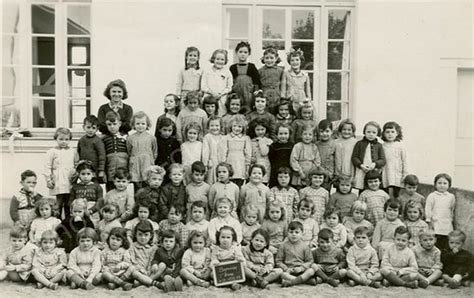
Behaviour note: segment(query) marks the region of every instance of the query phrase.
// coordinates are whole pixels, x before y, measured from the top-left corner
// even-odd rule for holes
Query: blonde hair
[[[130,122],[132,127],[134,127],[135,121],[137,119],[146,118],[147,128],[148,129],[150,128],[152,124],[150,119],[148,115],[144,112],[143,111],[139,111],[134,114],[133,115]]]
[[[159,175],[163,178],[166,174],[166,171],[160,166],[154,165],[145,169],[144,175],[146,178],[147,181],[151,176],[153,174]]]
[[[260,210],[253,204],[247,204],[242,211],[242,215],[244,220],[247,215],[251,213],[256,213],[257,215],[257,221],[261,221],[261,217]]]
[[[244,115],[239,114],[234,114],[230,119],[228,123],[228,128],[231,133],[232,129],[232,126],[235,124],[241,125],[243,127],[242,132],[242,134],[246,135],[247,126],[247,122]]]
[[[358,200],[356,200],[352,205],[350,212],[351,214],[352,215],[355,210],[358,210],[366,212],[367,210],[367,204],[365,202]]]

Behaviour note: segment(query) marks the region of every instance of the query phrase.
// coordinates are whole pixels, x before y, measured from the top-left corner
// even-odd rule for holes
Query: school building
[[[102,93],[109,81],[120,78],[126,82],[130,97],[125,102],[138,111],[143,109],[154,121],[163,111],[163,96],[175,91],[178,71],[184,67],[184,52],[187,46],[196,46],[201,52],[200,63],[202,68],[210,68],[209,59],[213,50],[223,48],[229,50],[229,66],[233,61],[233,49],[240,40],[250,41],[252,48],[250,60],[260,68],[263,49],[271,45],[277,48],[283,61],[280,65],[288,66],[285,53],[294,48],[303,50],[305,58],[303,69],[310,74],[312,95],[319,119],[329,118],[334,121],[349,117],[355,120],[359,136],[366,121],[374,120],[382,124],[389,120],[397,121],[403,128],[405,146],[409,155],[410,172],[417,174],[423,183],[430,184],[437,173],[444,172],[452,175],[455,189],[464,189],[458,199],[458,208],[463,228],[473,222],[474,143],[473,106],[474,64],[473,43],[473,2],[469,0],[409,1],[370,0],[174,0],[2,0],[2,125],[2,150],[1,223],[9,223],[8,204],[12,193],[18,190],[19,173],[29,168],[39,173],[43,172],[43,158],[47,149],[54,146],[53,133],[56,127],[70,127],[79,138],[83,118],[90,113],[96,114],[100,105],[108,101]],[[28,129],[32,137],[9,137],[4,131],[17,133],[19,129]],[[39,179],[38,191],[47,195],[44,179]]]

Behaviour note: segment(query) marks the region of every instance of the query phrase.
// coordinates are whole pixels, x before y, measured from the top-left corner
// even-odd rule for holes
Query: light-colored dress
[[[303,171],[305,174],[307,176],[311,170],[321,165],[321,161],[318,148],[314,143],[307,144],[302,142],[298,142],[293,148],[290,158],[290,164],[292,168],[295,172]],[[298,173],[294,173],[292,180],[292,185],[306,185],[306,179],[301,179]]]
[[[184,100],[187,94],[191,91],[196,91],[200,90],[201,80],[203,73],[203,69],[197,69],[193,67],[186,68],[188,69],[183,69],[179,72],[177,82],[176,93],[181,99],[181,108],[185,107],[184,106]]]
[[[225,161],[225,153],[222,149],[222,143],[224,142],[225,136],[220,134],[216,135],[209,133],[204,136],[203,140],[202,155],[202,161],[208,170],[207,175],[207,183],[211,185],[216,182],[216,167],[218,163]]]
[[[259,211],[260,215],[260,223],[264,222],[262,221],[265,214],[267,203],[270,199],[271,195],[270,189],[262,183],[257,184],[251,183],[247,183],[241,187],[240,196],[240,210],[244,210],[245,206],[251,204],[256,206]],[[241,218],[243,219],[243,214],[241,214]]]
[[[80,159],[76,150],[70,147],[62,149],[58,147],[56,147],[48,150],[46,154],[46,161],[44,175],[48,177],[52,177],[54,180],[54,188],[49,190],[51,195],[66,194],[70,193],[71,185],[71,178],[75,171],[75,163]]]
[[[218,116],[222,117],[222,116],[226,114],[226,108],[225,104],[227,99],[227,95],[232,89],[233,82],[233,78],[231,72],[227,68],[217,69],[213,67],[209,70],[203,72],[201,83],[201,90],[206,93],[213,94],[223,94],[218,100]]]
[[[35,251],[37,248],[36,246],[28,242],[21,249],[17,250],[13,250],[10,246],[4,254],[2,252],[2,256],[0,260],[0,265],[4,266],[5,265],[15,265],[16,269],[15,271],[17,272],[20,278],[24,281],[28,279],[31,273],[33,259]]]
[[[398,142],[384,142],[383,145],[386,161],[385,165],[382,172],[382,177],[383,187],[386,188],[390,186],[402,187],[404,178],[408,173],[408,164],[406,152],[404,148],[402,143]]]
[[[201,161],[202,151],[202,142],[198,141],[191,142],[187,141],[181,144],[182,164],[184,168],[185,174],[185,181],[188,185],[191,181],[191,168],[192,164],[196,161]]]
[[[267,100],[267,106],[271,112],[279,102],[281,95],[281,82],[284,70],[284,68],[280,66],[273,66],[269,67],[265,65],[259,69],[259,72],[261,84],[261,88],[264,96]]]
[[[55,230],[57,226],[61,223],[61,220],[53,216],[52,216],[48,218],[46,218],[38,217],[33,220],[30,229],[30,235],[33,235],[33,239],[30,239],[33,243],[38,244],[40,243],[43,232],[50,230]]]
[[[435,234],[442,235],[448,235],[453,229],[454,214],[455,204],[455,197],[452,193],[446,192],[442,193],[438,191],[434,191],[428,195],[426,202],[425,211],[426,221],[427,223],[432,222]]]
[[[101,267],[101,253],[99,249],[95,246],[90,249],[86,251],[83,251],[78,247],[72,250],[69,256],[68,268],[75,273],[80,275],[87,279],[90,276],[95,276],[100,273]]]
[[[112,250],[107,246],[101,253],[102,272],[107,272],[111,273],[116,276],[122,276],[127,270],[131,265],[131,257],[128,249],[121,247],[116,250]]]
[[[251,141],[249,137],[243,134],[236,135],[232,132],[225,136],[223,144],[222,143],[223,150],[226,154],[226,162],[232,165],[233,171],[234,173],[231,179],[246,179],[247,175],[247,170],[250,165],[252,152],[252,148]]]
[[[138,133],[130,135],[127,139],[127,148],[129,156],[129,169],[131,177],[131,182],[139,182],[146,181],[147,179],[145,172],[146,169],[154,164],[154,162],[157,157],[157,147],[156,138],[147,132]]]
[[[324,214],[329,201],[329,192],[325,189],[323,187],[315,188],[311,186],[308,186],[300,190],[299,197],[300,195],[300,200],[306,199],[312,201],[314,204],[314,212],[312,216],[320,225],[323,219]]]
[[[292,103],[293,110],[296,111],[301,107],[306,100],[311,100],[311,91],[309,75],[302,71],[297,74],[291,69],[284,72],[281,85],[281,97],[290,99]]]
[[[269,203],[275,200],[280,202],[284,206],[285,210],[286,219],[288,224],[294,219],[294,216],[297,212],[297,207],[300,200],[298,192],[292,187],[287,188],[275,186],[276,187],[271,188],[271,195]]]
[[[185,137],[185,129],[188,124],[195,122],[201,127],[201,131],[205,131],[206,125],[207,127],[207,122],[208,118],[206,112],[200,108],[195,109],[197,110],[192,111],[187,107],[186,107],[180,111],[177,118],[176,123],[176,137],[179,142],[184,142],[186,138]]]
[[[381,190],[374,191],[369,189],[365,189],[361,194],[358,199],[367,204],[367,209],[366,213],[365,218],[369,221],[375,226],[381,220],[385,217],[384,209],[384,205],[387,200],[389,200],[389,195],[385,191]]]
[[[336,145],[335,152],[335,175],[338,177],[347,176],[353,178],[354,176],[355,170],[351,160],[352,153],[355,145],[357,142],[357,138],[352,138],[346,139],[340,138],[335,141]]]
[[[37,249],[34,255],[32,264],[33,268],[43,274],[48,270],[52,273],[49,275],[54,276],[60,273],[66,269],[67,265],[67,257],[64,249],[60,248],[55,248],[51,251],[47,252],[42,249]]]
[[[257,138],[252,139],[252,155],[251,164],[259,164],[265,167],[265,174],[262,179],[263,183],[268,183],[270,178],[271,164],[268,155],[269,151],[269,147],[273,142],[270,138],[265,137],[257,139]]]
[[[218,181],[212,185],[209,190],[209,207],[210,213],[212,218],[216,217],[216,208],[215,204],[219,198],[227,198],[233,203],[233,208],[231,212],[231,216],[238,219],[236,211],[239,205],[239,198],[240,200],[239,193],[240,189],[236,184],[230,181],[227,183],[223,183]]]

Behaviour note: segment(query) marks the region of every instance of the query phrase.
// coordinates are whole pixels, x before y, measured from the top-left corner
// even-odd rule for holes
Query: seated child
[[[183,251],[178,242],[178,235],[174,230],[168,229],[160,233],[161,246],[158,246],[151,263],[151,273],[150,278],[153,280],[161,280],[163,281],[156,286],[163,289],[165,293],[172,291],[183,291],[183,282],[180,276],[181,262]]]
[[[463,248],[466,238],[466,234],[459,230],[454,230],[448,234],[448,241],[449,249],[441,252],[441,259],[443,266],[443,280],[453,289],[458,288],[462,285],[465,286],[469,286],[469,282],[468,280],[472,271],[472,265],[473,259],[472,254]]]
[[[146,200],[153,205],[155,210],[159,210],[159,205],[161,192],[161,188],[166,172],[162,167],[158,166],[149,166],[145,171],[146,182],[146,186],[138,190],[135,196],[135,201],[141,201]],[[156,213],[149,217],[156,222],[159,220],[157,211]]]
[[[185,209],[180,206],[182,205],[175,205],[173,202],[168,209],[168,219],[162,220],[159,224],[159,231],[160,241],[162,238],[162,233],[167,230],[173,230],[177,235],[178,243],[182,249],[185,247],[187,242],[189,232],[185,224],[183,224],[181,220],[185,214]]]
[[[207,233],[193,229],[188,239],[188,248],[184,253],[182,257],[181,268],[182,268],[180,272],[182,278],[186,280],[188,286],[196,285],[201,287],[208,288],[210,285],[209,281],[211,276],[210,267],[209,269],[211,258],[210,249],[205,246],[207,242]]]
[[[30,276],[31,272],[33,256],[35,252],[36,246],[28,242],[28,234],[25,228],[18,226],[12,228],[10,231],[10,241],[11,247],[3,254],[0,261],[0,280],[4,280],[7,279],[14,282],[26,282]]]
[[[347,232],[348,240],[348,244],[349,246],[354,244],[354,232],[356,228],[360,226],[364,226],[368,228],[372,233],[374,229],[373,225],[369,221],[364,219],[367,208],[367,204],[359,200],[354,202],[351,208],[350,212],[351,216],[344,218],[343,223],[346,228]]]
[[[127,236],[130,243],[133,243],[133,232],[138,223],[142,221],[147,221],[152,225],[154,233],[154,240],[157,241],[159,230],[159,225],[155,222],[150,219],[155,214],[156,210],[153,204],[145,200],[143,201],[141,200],[136,202],[133,208],[133,219],[127,221],[124,227],[127,232]]]
[[[202,201],[196,201],[191,204],[190,211],[190,215],[188,223],[186,224],[186,228],[187,228],[189,232],[196,230],[205,233],[207,236],[208,230],[209,222],[206,218],[207,210],[207,204]]]
[[[39,247],[41,239],[43,232],[50,230],[55,230],[56,228],[61,222],[58,218],[54,216],[54,207],[53,202],[45,198],[37,202],[35,210],[37,217],[32,221],[29,234],[29,238],[31,242]]]
[[[35,210],[35,206],[36,202],[42,199],[42,195],[38,194],[34,190],[37,184],[37,177],[36,173],[31,170],[26,170],[21,173],[21,179],[20,183],[22,187],[21,188],[18,193],[14,194],[11,200],[10,207],[10,216],[12,220],[15,225],[20,225],[27,229],[29,228],[32,221],[36,217]]]
[[[317,242],[319,230],[319,225],[317,221],[311,216],[314,211],[314,205],[313,201],[306,199],[302,199],[298,205],[298,209],[297,216],[295,221],[302,223],[303,229],[302,241],[306,243],[311,249],[315,249],[317,246]]]
[[[215,204],[216,212],[216,217],[212,219],[209,224],[208,229],[209,240],[211,244],[217,244],[216,233],[224,226],[231,226],[236,234],[237,242],[240,243],[242,242],[242,228],[240,223],[238,220],[231,216],[233,205],[230,199],[226,197],[217,199]]]
[[[268,284],[279,279],[283,269],[278,268],[274,268],[274,258],[272,253],[268,249],[270,241],[269,240],[270,238],[268,233],[262,229],[258,229],[253,232],[251,236],[250,245],[243,247],[242,251],[246,261],[245,273],[247,278],[250,279],[252,285],[262,288],[267,288]]]
[[[230,226],[221,226],[216,234],[216,243],[211,246],[211,260],[210,267],[212,268],[218,264],[222,262],[230,261],[234,261],[245,262],[245,259],[242,253],[241,247],[238,240],[236,231]],[[241,288],[241,285],[238,283],[234,283],[230,285],[233,291],[237,290]],[[219,208],[218,213],[219,215]]]
[[[200,161],[195,161],[191,166],[191,181],[186,187],[187,192],[189,196],[188,199],[186,208],[187,212],[186,218],[188,222],[191,217],[191,206],[193,202],[201,201],[208,205],[208,198],[210,187],[208,183],[204,182],[206,172],[206,168],[204,164]],[[210,218],[207,216],[206,214],[206,218]]]
[[[278,250],[275,260],[277,267],[282,269],[284,273],[281,273],[282,283],[282,287],[289,287],[295,285],[302,284],[308,281],[315,273],[311,267],[313,263],[313,259],[310,248],[302,239],[303,231],[303,225],[299,222],[294,221],[289,224],[288,229],[288,237]]]
[[[277,253],[278,249],[283,242],[286,237],[287,233],[287,227],[288,225],[285,218],[285,210],[283,204],[279,201],[274,200],[268,204],[267,211],[264,222],[263,223],[261,229],[265,231],[269,234],[269,239],[270,243],[269,249],[273,255]]]
[[[415,245],[419,244],[419,234],[425,231],[428,230],[428,225],[422,218],[423,211],[423,207],[421,204],[414,201],[410,201],[405,205],[404,219],[404,223],[412,235],[412,239],[410,241],[410,247],[414,247]]]
[[[380,268],[380,272],[385,279],[384,281],[384,285],[402,286],[410,288],[418,288],[418,285],[424,289],[429,285],[425,278],[418,274],[418,267],[414,253],[408,246],[409,240],[411,236],[408,230],[405,226],[398,226],[394,233],[394,243],[388,246],[383,255]]]
[[[393,235],[395,230],[400,226],[405,226],[399,218],[400,213],[401,209],[400,203],[394,199],[390,199],[384,204],[385,217],[378,222],[375,227],[373,236],[372,241],[372,245],[378,252],[379,257],[381,258],[384,252],[394,241]]]
[[[331,194],[328,205],[340,210],[342,220],[343,219],[348,216],[352,216],[350,211],[353,204],[357,199],[357,195],[352,192],[352,181],[351,177],[344,176],[338,178],[336,186],[337,192]]]
[[[139,285],[141,284],[149,287],[153,285],[157,285],[159,283],[150,278],[151,272],[151,263],[157,247],[153,245],[154,231],[152,224],[148,221],[140,221],[133,230],[133,242],[129,250],[132,265],[134,266],[135,271],[133,271],[132,276],[136,281],[134,284]]]
[[[397,198],[401,204],[402,208],[402,214],[404,214],[406,205],[409,201],[414,201],[421,204],[424,209],[426,200],[425,197],[420,194],[416,192],[419,182],[419,181],[416,175],[408,174],[410,175],[405,176],[404,181],[403,179],[404,186],[405,188],[401,190],[398,198]]]
[[[118,215],[119,215],[119,207],[114,204],[106,204],[100,211],[101,215],[103,219],[98,222],[96,229],[99,236],[99,241],[97,247],[101,250],[105,248],[111,230],[116,227],[121,228],[122,226],[120,223]]]
[[[346,244],[347,240],[347,231],[345,227],[341,222],[341,218],[340,211],[333,207],[329,207],[326,211],[324,215],[324,221],[321,225],[321,229],[330,229],[333,233],[333,242],[336,247],[344,248]]]
[[[243,208],[242,213],[243,221],[241,222],[242,230],[242,234],[243,238],[242,243],[243,246],[249,245],[252,238],[253,232],[260,228],[261,217],[260,210],[256,206],[252,204],[248,204]]]
[[[312,252],[313,258],[315,263],[312,266],[316,276],[316,282],[320,283],[324,282],[329,284],[334,287],[338,286],[340,282],[339,280],[345,277],[347,270],[345,269],[346,265],[346,261],[344,253],[342,249],[334,245],[334,233],[329,229],[325,228],[320,230],[318,234],[318,248]]]
[[[290,168],[286,167],[281,167],[277,169],[276,180],[278,185],[271,188],[271,195],[270,200],[276,200],[281,202],[285,208],[286,219],[288,224],[293,221],[296,216],[298,202],[300,201],[298,192],[294,188],[289,185],[291,178],[291,172]]]
[[[265,214],[267,205],[267,201],[269,201],[271,196],[270,189],[264,184],[262,179],[265,176],[266,170],[264,166],[259,164],[254,164],[250,166],[249,173],[249,182],[242,186],[240,190],[240,196],[239,203],[241,207],[241,211],[248,204],[252,204],[256,206],[259,210],[260,214]],[[240,214],[242,219],[244,217]],[[262,223],[262,221],[259,222]]]
[[[98,239],[97,234],[93,228],[86,227],[77,232],[77,237],[78,247],[73,249],[69,256],[68,268],[69,270],[65,273],[70,284],[71,289],[81,288],[83,289],[90,290],[94,289],[94,284],[98,284],[100,282],[99,275],[101,268],[101,254],[99,249],[95,245]]]
[[[443,279],[441,279],[442,273],[441,268],[442,270],[443,265],[441,262],[441,253],[439,249],[435,246],[436,241],[435,232],[431,230],[427,230],[423,231],[419,234],[419,242],[413,249],[416,259],[418,266],[418,272],[427,280],[428,284],[432,284],[442,286],[444,285]]]
[[[364,226],[361,226],[356,228],[354,232],[355,244],[349,248],[346,258],[348,266],[347,272],[347,276],[349,279],[348,283],[350,286],[361,285],[369,286],[380,289],[382,277],[379,271],[379,261],[376,250],[370,245],[370,238],[372,231],[368,228]]]

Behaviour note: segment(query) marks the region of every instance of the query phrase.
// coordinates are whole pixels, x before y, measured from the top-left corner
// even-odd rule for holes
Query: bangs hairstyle
[[[103,216],[104,213],[110,213],[114,212],[115,213],[115,217],[114,219],[118,217],[120,212],[119,206],[117,204],[113,203],[106,203],[105,206],[100,209],[100,214]]]
[[[261,235],[265,240],[266,245],[265,243],[264,249],[268,249],[270,244],[270,238],[269,233],[265,230],[260,228],[252,232],[251,237],[252,241],[257,235]],[[250,249],[251,251],[255,251],[252,244],[250,244]]]
[[[87,160],[83,160],[79,161],[76,167],[76,171],[78,174],[82,171],[87,169],[91,171],[94,174],[96,170],[95,166],[94,165],[91,161]]]
[[[245,217],[249,214],[255,213],[257,216],[257,221],[260,222],[262,218],[261,219],[260,209],[258,208],[253,204],[246,204],[242,210],[242,216],[244,221],[245,221]]]
[[[292,221],[288,226],[288,231],[290,231],[299,230],[303,232],[304,228],[302,223],[297,221]]]
[[[179,236],[174,230],[168,229],[161,232],[160,231],[159,238],[160,242],[164,242],[163,241],[166,237],[167,239],[171,238],[175,239],[175,245],[179,245]]]
[[[185,53],[184,62],[185,70],[186,70],[191,67],[187,65],[187,57],[190,53],[195,52],[197,52],[198,60],[197,60],[195,69],[198,70],[200,69],[199,61],[200,57],[200,52],[198,48],[193,46],[189,46],[191,47],[187,47]]]
[[[130,180],[131,178],[131,177],[127,169],[122,167],[118,167],[120,168],[117,168],[114,174],[113,178],[116,179],[123,179]]]
[[[323,239],[321,240],[329,241],[333,240],[334,234],[331,229],[326,228],[324,228],[320,230],[318,234],[318,239]]]
[[[127,250],[129,249],[130,245],[130,243],[127,236],[127,231],[123,228],[119,227],[116,227],[112,228],[107,239],[107,244],[109,244],[109,246],[111,236],[113,236],[122,240],[122,247]]]
[[[331,121],[327,119],[324,119],[320,121],[318,125],[318,129],[321,130],[326,130],[328,127],[332,132],[333,128],[333,125]]]
[[[166,175],[166,171],[161,166],[153,165],[154,166],[149,166],[149,167],[145,169],[144,175],[147,181],[148,180],[149,180],[152,174],[158,175],[161,176],[162,180],[165,176]]]
[[[89,114],[91,115],[86,116],[83,121],[83,125],[89,124],[97,127],[99,125],[99,121],[97,117],[95,115]]]
[[[214,105],[215,107],[215,111],[213,116],[217,115],[218,113],[219,108],[217,99],[214,97],[209,95],[209,96],[204,97],[202,104],[202,108],[203,110],[205,109],[205,105]],[[208,120],[209,122],[209,119]]]
[[[47,230],[42,233],[41,236],[40,242],[47,240],[51,240],[55,241],[56,244],[58,244],[59,238],[58,234],[53,230]]]
[[[227,197],[220,197],[222,198],[218,198],[215,203],[215,207],[214,210],[217,210],[217,207],[221,204],[228,204],[230,207],[229,214],[234,209],[234,205],[232,201]]]
[[[280,100],[276,106],[274,108],[273,113],[276,117],[277,114],[279,114],[279,109],[283,106],[287,106],[288,108],[289,113],[292,114],[292,106],[289,100],[285,99],[280,99]]]
[[[403,215],[405,220],[408,220],[408,211],[411,207],[412,208],[418,209],[419,215],[419,219],[422,219],[424,216],[424,209],[421,203],[415,202],[417,201],[410,200],[405,206],[404,210],[403,211]]]
[[[227,50],[221,49],[216,49],[212,54],[210,59],[209,61],[213,64],[215,63],[215,59],[218,53],[219,54],[223,54],[224,56],[224,64],[227,64],[228,62],[228,54]]]
[[[449,239],[454,238],[460,238],[461,242],[464,243],[466,239],[467,238],[465,233],[463,231],[459,230],[452,230],[448,235],[448,237]]]
[[[187,93],[184,100],[184,104],[187,105],[189,101],[194,99],[198,101],[198,104],[200,107],[201,103],[201,99],[202,95],[200,91],[191,91]]]
[[[194,208],[202,208],[204,211],[204,213],[207,213],[207,204],[203,201],[195,201],[191,204],[190,209],[191,213],[192,213]]]
[[[225,103],[226,109],[229,114],[230,108],[230,104],[232,100],[239,100],[240,104],[240,109],[241,111],[243,104],[244,106],[243,99],[240,97],[235,93],[230,93],[232,94],[228,95]]]
[[[418,186],[419,182],[418,177],[416,175],[410,174],[408,175],[406,175],[403,181],[404,185],[414,186]]]
[[[44,198],[40,200],[35,204],[35,213],[38,218],[40,218],[41,217],[40,210],[43,206],[49,206],[51,211],[51,216],[55,216],[55,211],[54,209],[55,205],[53,202],[46,198]]]
[[[271,127],[270,123],[269,122],[266,118],[263,118],[257,117],[249,123],[249,126],[248,135],[251,139],[256,138],[255,128],[258,126],[260,126],[264,127],[266,131],[264,135],[268,135],[270,131]]]
[[[249,53],[249,55],[251,54],[251,50],[250,43],[249,43],[245,41],[242,41],[238,43],[235,49],[236,54],[237,53],[239,49],[246,47],[248,49]]]
[[[222,124],[222,118],[216,115],[212,115],[208,118],[207,127],[208,131],[209,129],[211,120],[212,121],[218,121],[220,126],[220,131],[222,132],[223,125]]]
[[[229,173],[229,177],[230,179],[233,175],[234,174],[232,165],[226,162],[221,162],[217,164],[216,169],[216,177],[218,177],[217,171],[219,167],[223,167],[227,168],[227,169]]]
[[[156,212],[155,206],[150,201],[146,200],[139,200],[141,201],[136,201],[134,206],[132,210],[133,212],[134,217],[138,217],[138,211],[140,207],[147,208],[149,212],[149,218],[151,218]]]
[[[412,236],[408,228],[404,226],[398,226],[395,230],[394,234],[394,238],[396,235],[403,235],[407,234],[408,235],[408,239],[411,239]]]
[[[185,214],[185,208],[184,208],[180,205],[176,203],[171,203],[171,204],[168,208],[168,215],[170,214],[173,208],[177,216],[181,215],[181,216]]]
[[[426,237],[432,238],[436,238],[435,233],[435,231],[430,229],[426,230],[422,230],[419,234],[418,236],[420,241],[421,240],[423,239],[421,238],[428,238]]]
[[[188,248],[192,248],[191,244],[193,240],[193,239],[198,238],[203,238],[205,245],[207,242],[207,234],[201,231],[195,230],[193,230],[189,235],[187,241],[187,246]]]
[[[264,96],[263,91],[259,90],[253,95],[251,99],[251,103],[252,111],[256,111],[256,105],[255,107],[256,99],[260,98],[265,100],[265,106],[264,110],[266,111],[268,106],[268,101],[266,97]]]
[[[135,227],[133,231],[133,239],[132,239],[135,243],[137,240],[137,234],[139,230],[142,233],[150,233],[151,235],[150,240],[148,244],[152,244],[153,243],[154,233],[153,227],[151,223],[147,220],[142,220],[144,221],[140,221]]]
[[[9,233],[10,238],[23,238],[27,240],[28,240],[28,233],[27,229],[19,226],[16,226],[12,227]]]
[[[305,61],[304,57],[304,53],[300,49],[296,50],[295,49],[291,49],[289,53],[287,53],[287,61],[290,65],[291,58],[295,57],[299,57],[301,62],[301,66],[303,65]]]
[[[298,204],[298,210],[302,207],[310,208],[311,212],[311,214],[313,214],[315,210],[315,205],[313,201],[305,198],[305,199],[300,200]]]
[[[180,111],[180,103],[181,99],[176,95],[172,93],[168,93],[164,98],[168,97],[172,97],[174,99],[176,106],[175,105],[174,115],[177,117]],[[166,108],[164,110],[165,114],[166,113],[168,112]],[[164,126],[168,126],[170,125],[166,125]],[[167,117],[166,119],[168,119]]]
[[[281,214],[279,221],[286,221],[286,211],[284,205],[278,200],[274,200],[269,203],[266,209],[266,219],[270,219],[270,208],[273,207],[274,207],[280,210]]]
[[[351,217],[355,210],[359,211],[363,211],[365,213],[367,211],[367,207],[368,208],[366,203],[362,201],[358,200],[357,200],[352,204],[351,209],[350,211]]]
[[[355,137],[356,127],[354,123],[349,119],[345,119],[341,121],[338,127],[338,131],[340,135],[341,134],[343,129],[345,125],[350,125],[352,128],[353,133],[353,137]]]
[[[279,64],[281,62],[281,58],[279,56],[278,52],[275,48],[271,47],[265,49],[262,58],[260,60],[262,64],[265,64],[265,56],[270,54],[275,56],[275,65]]]
[[[373,121],[370,121],[364,125],[363,132],[365,135],[365,132],[368,126],[372,126],[376,128],[377,130],[377,137],[381,137],[382,133],[381,127],[380,126],[377,122]]]
[[[289,167],[279,167],[277,170],[276,175],[277,173],[277,177],[280,174],[286,174],[290,175],[291,178],[291,171]]]
[[[111,81],[106,87],[106,88],[103,93],[104,96],[110,100],[111,100],[110,91],[112,88],[113,87],[119,87],[122,89],[123,93],[122,100],[124,100],[128,98],[128,92],[126,86],[126,85],[123,80],[119,79],[118,79]]]
[[[228,127],[227,127],[230,132],[232,131],[232,127],[234,124],[241,125],[243,129],[242,128],[242,132],[245,136],[247,129],[247,122],[244,116],[240,114],[236,114],[232,116],[231,117],[228,123]]]
[[[402,130],[401,126],[397,123],[393,121],[391,121],[386,123],[385,123],[383,127],[382,139],[385,143],[387,140],[385,134],[386,129],[395,129],[397,133],[397,138],[396,136],[395,141],[401,141],[403,138]]]
[[[260,164],[254,164],[250,166],[248,174],[249,174],[249,178],[250,177],[253,170],[257,168],[261,170],[262,171],[262,175],[265,176],[266,172],[266,170],[264,166]]]
[[[331,206],[326,209],[324,213],[323,218],[326,219],[333,214],[336,214],[338,218],[340,224],[342,221],[340,210],[333,206]]]
[[[54,134],[54,140],[58,140],[57,139],[59,135],[64,135],[69,136],[69,140],[73,139],[72,138],[72,133],[69,129],[64,127],[59,127],[61,128],[57,128]]]
[[[437,175],[436,175],[434,179],[434,184],[436,189],[436,184],[439,179],[443,178],[447,180],[448,181],[448,185],[450,188],[452,184],[452,180],[451,176],[445,173],[441,173]]]
[[[169,166],[168,171],[168,173],[170,176],[173,170],[178,170],[182,173],[184,174],[184,168],[182,164],[178,163],[173,163]]]
[[[116,122],[116,121],[119,122],[121,121],[120,115],[116,112],[114,111],[110,111],[108,112],[107,112],[105,117],[105,121]]]
[[[389,199],[389,200],[385,202],[384,207],[384,212],[386,212],[389,207],[392,209],[398,209],[399,216],[400,215],[402,210],[401,205],[399,201],[395,199]]]
[[[176,124],[170,118],[164,117],[160,119],[159,120],[157,124],[157,133],[154,135],[158,135],[160,133],[159,130],[164,127],[168,127],[171,126],[172,128],[172,132],[171,137],[174,137],[176,134]]]
[[[222,232],[226,230],[231,231],[232,235],[232,240],[233,242],[237,242],[237,235],[235,230],[231,226],[225,225],[219,229],[216,233],[216,243],[219,247],[220,243],[220,239],[219,239]]]
[[[201,174],[205,174],[206,172],[206,167],[202,161],[196,161],[192,163],[191,168],[191,173],[197,172],[197,173]]]
[[[296,115],[298,119],[303,119],[302,114],[304,110],[309,111],[311,111],[311,118],[313,118],[314,110],[313,106],[311,105],[306,105],[306,104],[299,107],[300,108],[296,111]]]
[[[367,172],[364,178],[364,183],[366,188],[368,188],[368,180],[372,180],[377,179],[380,181],[378,182],[382,182],[382,176],[380,172],[381,171],[375,170],[371,170]]]
[[[143,111],[139,111],[134,114],[133,115],[131,119],[130,123],[132,127],[135,125],[135,121],[136,119],[140,119],[144,118],[146,119],[147,131],[152,125],[152,124],[151,120],[148,115],[144,112]]]
[[[336,180],[335,187],[336,185],[337,192],[342,194],[341,190],[340,189],[340,185],[341,183],[345,183],[350,185],[350,188],[349,193],[351,193],[352,189],[352,184],[353,180],[351,176],[344,175],[339,177]]]
[[[311,170],[308,175],[308,181],[311,182],[311,180],[313,177],[314,176],[322,176],[324,177],[324,181],[326,180],[328,176],[327,171],[320,166],[317,166],[317,167]]]
[[[87,227],[80,229],[79,232],[77,234],[76,239],[78,243],[80,240],[81,239],[92,239],[94,243],[97,242],[98,238],[98,236],[96,232],[93,228]]]
[[[70,206],[71,212],[71,214],[73,210],[80,210],[84,211],[84,215],[86,216],[88,215],[87,210],[87,205],[84,199],[79,198],[72,201],[72,202]]]
[[[21,180],[22,181],[23,181],[27,178],[29,177],[33,177],[37,178],[37,176],[35,172],[31,170],[26,170],[22,172],[20,176]]]
[[[366,226],[359,226],[353,231],[354,236],[361,235],[365,235],[370,238],[372,235],[373,234],[371,229]]]

